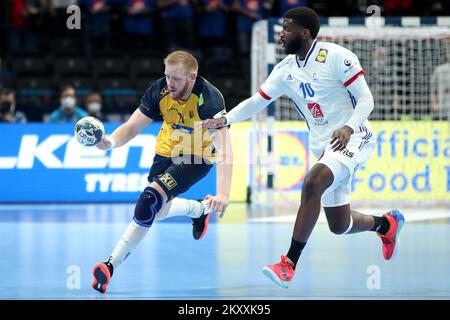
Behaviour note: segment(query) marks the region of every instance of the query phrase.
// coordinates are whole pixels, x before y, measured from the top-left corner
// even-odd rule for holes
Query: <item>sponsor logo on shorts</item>
[[[339,151],[339,152],[348,157],[351,158],[354,156],[354,152],[352,152],[349,150],[345,148],[345,149]]]
[[[168,190],[172,190],[173,188],[177,186],[177,182],[176,181],[169,173],[165,173],[158,179],[165,185]]]

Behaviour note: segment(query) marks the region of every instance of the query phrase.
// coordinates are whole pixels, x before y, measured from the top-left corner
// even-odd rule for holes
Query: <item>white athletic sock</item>
[[[174,198],[165,205],[157,214],[155,220],[160,221],[170,217],[179,216],[188,216],[192,218],[196,218],[200,217],[203,213],[204,209],[202,204],[198,201],[179,198]]]
[[[117,243],[108,261],[112,264],[115,270],[128,256],[135,248],[140,241],[145,237],[150,228],[141,226],[136,223],[132,221],[122,235],[120,239]]]

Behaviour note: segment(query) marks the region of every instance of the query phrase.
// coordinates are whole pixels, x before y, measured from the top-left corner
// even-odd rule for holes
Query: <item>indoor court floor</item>
[[[409,208],[404,210],[406,222],[401,235],[401,243],[397,256],[391,261],[385,261],[382,256],[380,239],[372,232],[341,236],[334,235],[329,230],[322,215],[302,255],[293,284],[288,290],[278,288],[260,272],[265,264],[278,262],[281,254],[285,254],[289,247],[295,215],[295,209],[273,210],[248,207],[244,204],[231,204],[224,219],[216,223],[211,223],[205,237],[199,241],[192,239],[190,219],[183,217],[155,223],[145,239],[120,267],[116,269],[107,293],[103,295],[91,288],[91,269],[96,262],[106,260],[131,218],[134,204],[111,204],[35,205],[0,205],[0,251],[2,256],[0,264],[0,299],[176,299],[227,300],[260,299],[450,299],[450,208],[420,209]],[[383,213],[370,208],[367,213]]]

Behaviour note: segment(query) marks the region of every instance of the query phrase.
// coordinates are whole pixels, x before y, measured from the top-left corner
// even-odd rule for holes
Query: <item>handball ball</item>
[[[104,125],[101,121],[93,117],[84,117],[77,122],[75,126],[74,132],[77,140],[81,145],[86,146],[93,146],[100,143],[105,133]]]

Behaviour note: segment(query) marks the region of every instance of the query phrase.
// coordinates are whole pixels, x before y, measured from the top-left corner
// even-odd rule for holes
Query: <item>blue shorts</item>
[[[156,182],[166,193],[169,201],[180,194],[185,192],[197,182],[207,175],[213,166],[213,164],[201,158],[189,155],[179,158],[174,159],[155,154],[148,178],[148,182]]]

